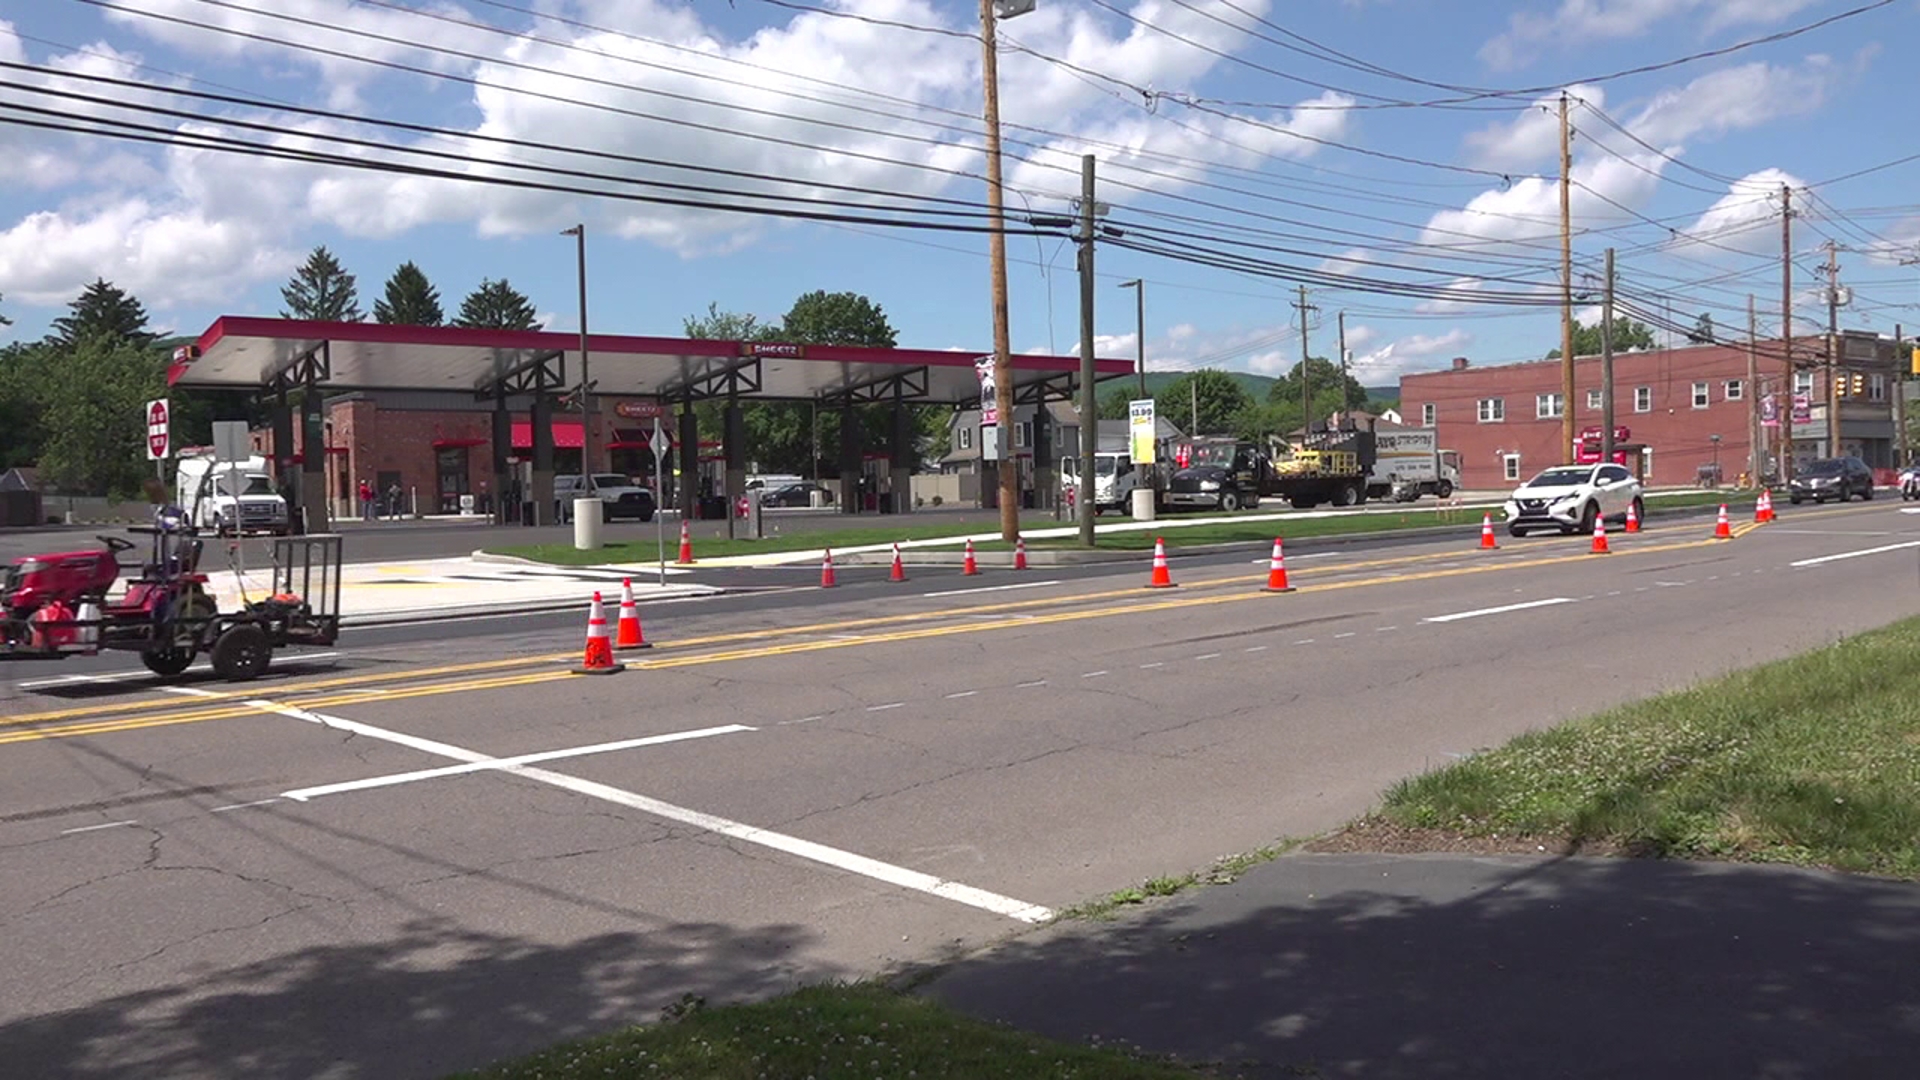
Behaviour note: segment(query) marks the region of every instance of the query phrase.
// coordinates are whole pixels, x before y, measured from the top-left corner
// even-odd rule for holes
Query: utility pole
[[[1792,291],[1791,188],[1783,182],[1781,190],[1782,202],[1782,321],[1783,379],[1782,406],[1776,413],[1780,421],[1781,438],[1778,453],[1778,481],[1784,487],[1792,477],[1792,461],[1794,446],[1792,432],[1795,379],[1792,330]]]
[[[1615,290],[1614,249],[1610,247],[1605,252],[1601,339],[1602,347],[1601,360],[1602,425],[1601,452],[1602,462],[1612,462],[1614,453],[1614,424],[1613,347],[1612,332]],[[1569,397],[1566,412],[1570,418],[1572,411]],[[1571,435],[1566,452],[1572,453]]]
[[[1299,288],[1299,300],[1295,306],[1300,311],[1302,360],[1300,369],[1302,386],[1303,424],[1303,445],[1311,435],[1310,377],[1308,368],[1309,354],[1308,321],[1310,312],[1318,310],[1316,306],[1307,304],[1307,287],[1302,284]]]
[[[995,409],[999,421],[994,430],[1002,539],[1012,544],[1019,536],[1019,470],[1011,452],[1010,430],[1014,422],[1014,400],[1010,350],[1009,311],[1001,169],[1001,145],[997,81],[996,0],[981,0],[986,161],[990,232],[991,296],[993,326]],[[1082,416],[1083,443],[1098,425],[1094,412]],[[1011,15],[1032,9],[1030,3],[1020,11],[1010,11]],[[1090,484],[1090,471],[1082,476]]]
[[[1828,456],[1837,458],[1841,453],[1840,422],[1840,378],[1837,318],[1839,299],[1837,244],[1829,239],[1824,245],[1827,251],[1827,261],[1824,267],[1828,277],[1826,295],[1828,314],[1826,353]]]
[[[1344,416],[1348,407],[1346,392],[1348,372],[1347,351],[1345,344],[1344,317],[1346,313],[1342,310],[1337,313],[1338,336],[1337,345],[1339,352],[1339,383],[1338,388],[1339,412]]]
[[[1895,437],[1893,446],[1895,467],[1904,467],[1907,463],[1907,444],[1904,408],[1904,388],[1908,372],[1908,357],[1903,354],[1903,335],[1901,325],[1896,323],[1894,337],[1893,407]]]
[[[577,238],[577,271],[579,298],[579,325],[580,383],[578,401],[582,415],[582,481],[587,491],[597,490],[593,477],[598,465],[594,456],[592,403],[592,385],[589,372],[587,315],[587,296],[584,223],[562,231],[561,235],[571,235]]]
[[[1747,370],[1750,454],[1749,475],[1756,487],[1760,486],[1763,473],[1764,450],[1762,445],[1764,430],[1760,422],[1759,408],[1760,394],[1757,369],[1757,319],[1754,296],[1749,294],[1748,302],[1749,330],[1747,348]]]
[[[1136,364],[1138,399],[1146,399],[1144,335],[1144,281],[1140,278],[1119,283],[1120,288],[1128,288],[1136,290],[1137,309],[1136,314]]]
[[[1560,190],[1562,297],[1562,342],[1561,349],[1563,394],[1562,435],[1561,443],[1563,464],[1573,463],[1575,375],[1573,336],[1570,207],[1570,155],[1569,96],[1563,89],[1559,102],[1560,142]]]
[[[1088,154],[1082,156],[1082,186],[1080,224],[1080,367],[1082,432],[1079,474],[1083,478],[1082,497],[1079,501],[1079,537],[1082,546],[1091,547],[1095,541],[1095,501],[1093,497],[1098,419],[1094,348],[1095,286],[1095,156]]]

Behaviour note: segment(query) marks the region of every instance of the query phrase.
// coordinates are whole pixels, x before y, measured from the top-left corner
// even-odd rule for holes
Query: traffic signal
[[[1911,355],[1911,374],[1920,375],[1920,345],[1913,348]]]
[[[1864,396],[1865,390],[1865,376],[1863,373],[1855,372],[1850,375],[1850,391],[1851,395],[1857,397]]]

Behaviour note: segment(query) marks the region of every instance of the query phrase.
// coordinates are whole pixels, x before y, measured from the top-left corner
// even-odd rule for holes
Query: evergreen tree
[[[140,346],[149,345],[157,336],[147,329],[148,315],[138,300],[102,279],[96,279],[69,306],[71,314],[53,320],[53,331],[48,340],[64,348],[71,348],[83,341],[97,337],[111,343],[129,343]]]
[[[445,320],[438,293],[415,263],[408,261],[399,266],[386,283],[384,298],[375,301],[373,314],[376,323],[428,326],[442,326]]]
[[[531,330],[537,327],[536,311],[528,298],[514,288],[504,278],[497,281],[486,279],[463,300],[455,325],[466,328],[517,330]]]
[[[283,289],[281,294],[288,308],[280,313],[283,318],[330,322],[360,322],[365,317],[358,304],[355,276],[344,271],[340,263],[325,246],[318,246]]]

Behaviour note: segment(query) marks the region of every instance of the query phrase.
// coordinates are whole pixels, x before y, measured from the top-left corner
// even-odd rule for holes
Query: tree
[[[53,346],[59,377],[43,379],[39,399],[46,427],[38,464],[50,480],[65,489],[98,494],[135,495],[150,471],[142,449],[145,431],[141,404],[164,393],[165,359],[144,345],[105,335],[92,335],[65,349]]]
[[[1311,396],[1311,417],[1314,423],[1322,423],[1333,413],[1363,408],[1369,403],[1368,391],[1350,374],[1344,374],[1336,363],[1321,357],[1313,357],[1305,362]],[[1296,364],[1291,371],[1274,382],[1268,392],[1268,404],[1289,410],[1289,421],[1284,431],[1300,427],[1301,388],[1301,364]]]
[[[1111,391],[1098,401],[1097,415],[1100,420],[1118,420],[1127,419],[1130,415],[1130,404],[1134,397],[1134,390],[1127,388],[1119,388]]]
[[[1655,347],[1655,338],[1651,328],[1635,320],[1620,315],[1613,322],[1612,347],[1616,353],[1651,349]],[[1598,322],[1591,325],[1575,321],[1573,329],[1573,346],[1576,357],[1601,355],[1603,347],[1601,327]],[[1546,354],[1546,359],[1559,359],[1562,354],[1557,346]]]
[[[415,263],[409,261],[400,265],[386,283],[384,298],[375,302],[373,312],[376,323],[427,326],[441,326],[444,322],[444,314],[438,293]]]
[[[144,346],[151,343],[156,336],[147,329],[148,317],[140,301],[103,279],[95,279],[69,306],[70,314],[53,320],[53,332],[47,340],[69,350],[84,340],[95,338]]]
[[[454,322],[458,327],[507,330],[531,330],[537,327],[536,311],[528,298],[514,288],[504,278],[497,281],[486,279],[462,301],[460,313]]]
[[[862,295],[849,292],[831,293],[816,291],[800,296],[783,318],[781,334],[784,340],[799,343],[843,345],[894,348],[898,337],[881,308]]]
[[[683,329],[687,338],[733,341],[755,341],[772,340],[773,328],[760,324],[756,315],[720,311],[717,302],[711,302],[706,315],[699,317],[687,317],[683,319]]]
[[[1174,379],[1155,395],[1156,415],[1166,417],[1182,427],[1196,426],[1189,434],[1218,434],[1235,430],[1243,412],[1254,404],[1249,394],[1226,372],[1212,369],[1202,369]]]
[[[1695,345],[1710,344],[1716,340],[1714,323],[1710,313],[1701,313],[1697,318],[1695,327],[1685,335],[1688,342]]]
[[[46,357],[53,347],[48,344],[13,343],[0,349],[0,469],[31,465],[37,461],[45,438],[44,422],[46,414],[40,403],[40,392],[45,381]]]
[[[280,313],[283,318],[331,322],[360,322],[365,317],[358,304],[355,276],[346,272],[325,246],[318,246],[311,252],[307,261],[280,291],[288,308]]]

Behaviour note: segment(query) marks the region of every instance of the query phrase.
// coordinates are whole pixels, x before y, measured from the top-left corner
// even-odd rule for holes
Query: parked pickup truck
[[[591,492],[601,498],[603,520],[609,521],[625,518],[646,522],[653,520],[657,507],[654,494],[648,489],[633,484],[630,478],[621,474],[593,474]],[[559,516],[562,521],[571,521],[573,500],[590,494],[583,475],[563,475],[554,478],[554,495],[559,507]]]

